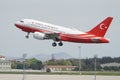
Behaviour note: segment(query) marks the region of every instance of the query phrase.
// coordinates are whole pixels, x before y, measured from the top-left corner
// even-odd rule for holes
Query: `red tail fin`
[[[112,21],[113,17],[108,17],[99,24],[95,27],[86,33],[88,33],[93,34],[100,37],[104,37],[104,36],[106,32],[109,27],[109,26]]]

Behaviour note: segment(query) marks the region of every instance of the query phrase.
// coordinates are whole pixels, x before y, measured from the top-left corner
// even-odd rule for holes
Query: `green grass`
[[[47,75],[45,74],[50,75],[79,75],[79,72],[74,72],[70,71],[72,72],[26,72],[26,74],[32,74],[43,75]],[[120,72],[102,72],[98,71],[100,72],[96,72],[96,75],[102,75],[115,76],[120,76]],[[94,75],[94,72],[92,71],[84,71],[83,70],[82,75]],[[0,74],[23,74],[23,72],[0,72]]]
[[[100,71],[96,72],[96,75],[106,75],[113,76],[111,75],[116,76],[120,76],[120,72],[103,72]],[[92,72],[83,72],[83,75],[94,75],[95,73],[91,71]]]

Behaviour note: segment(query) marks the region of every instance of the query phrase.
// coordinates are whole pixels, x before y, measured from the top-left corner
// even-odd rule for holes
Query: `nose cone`
[[[14,24],[17,28],[18,24],[17,23]]]
[[[14,25],[18,28],[22,27],[20,26],[22,25],[18,22],[15,22]]]

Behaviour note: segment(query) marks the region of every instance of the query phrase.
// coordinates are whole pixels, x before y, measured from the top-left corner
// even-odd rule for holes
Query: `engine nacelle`
[[[38,32],[34,32],[33,35],[34,38],[37,39],[42,40],[46,39],[46,35],[43,33]]]

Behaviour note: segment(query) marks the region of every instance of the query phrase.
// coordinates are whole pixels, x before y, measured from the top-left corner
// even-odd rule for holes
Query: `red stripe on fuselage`
[[[97,36],[93,35],[85,34],[60,34],[60,37],[61,41],[66,41],[80,43],[109,43],[109,41],[107,39],[100,37],[98,40],[99,41],[95,41],[92,39],[96,38],[97,39]]]
[[[15,26],[26,32],[32,32],[33,33],[37,31],[38,32],[52,32],[50,31],[44,30],[36,28],[26,26],[18,25],[20,24],[15,24]]]

